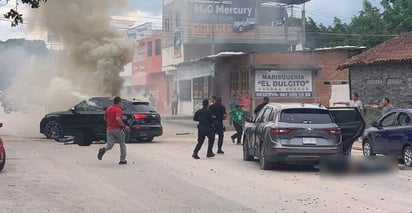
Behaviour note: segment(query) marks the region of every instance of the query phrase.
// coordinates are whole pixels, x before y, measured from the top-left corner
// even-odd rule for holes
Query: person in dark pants
[[[269,99],[268,97],[264,97],[263,99],[263,103],[260,104],[255,108],[254,113],[256,115],[260,114],[259,113],[263,108],[265,106],[269,103]]]
[[[238,104],[235,109],[232,110],[231,113],[233,119],[233,123],[236,130],[236,132],[235,134],[231,136],[232,142],[235,143],[235,139],[237,138],[237,143],[238,145],[241,144],[241,138],[243,131],[243,119],[245,115],[245,111],[242,110],[242,104]]]
[[[224,127],[223,122],[226,118],[226,111],[225,107],[221,104],[222,101],[220,97],[212,96],[211,100],[212,104],[209,108],[211,110],[215,120],[214,125],[215,130],[214,135],[217,134],[218,136],[218,148],[217,153],[222,154],[225,152],[222,150],[224,134]]]
[[[213,129],[214,120],[212,112],[208,109],[209,101],[206,99],[202,101],[203,108],[197,111],[194,116],[194,121],[198,121],[199,122],[198,127],[198,142],[194,149],[192,157],[195,159],[199,159],[201,158],[197,155],[202,146],[206,137],[208,137],[208,144],[207,157],[214,157],[215,155],[212,150],[213,149],[214,139],[214,127]]]

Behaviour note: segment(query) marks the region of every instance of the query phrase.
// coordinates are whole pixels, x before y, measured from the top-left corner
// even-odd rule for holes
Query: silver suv
[[[255,119],[250,118],[246,119],[243,141],[243,159],[247,161],[254,160],[255,156],[260,159],[260,169],[269,169],[279,163],[290,163],[313,164],[319,162],[320,157],[338,154],[350,154],[353,142],[362,135],[365,127],[365,123],[359,111],[355,108],[350,107],[330,108],[328,109],[323,106],[316,104],[307,104],[287,103],[289,104],[270,103],[263,108]]]

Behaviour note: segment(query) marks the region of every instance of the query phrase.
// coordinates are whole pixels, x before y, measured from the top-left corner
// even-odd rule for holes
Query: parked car
[[[261,169],[270,169],[274,165],[281,163],[308,164],[318,163],[321,157],[345,153],[351,153],[347,149],[351,148],[354,141],[363,134],[365,124],[359,111],[355,108],[350,107],[330,108],[328,109],[317,104],[304,104],[290,103],[284,104],[274,103],[270,103],[263,108],[255,119],[248,118],[245,124],[245,128],[243,142],[243,159],[246,161],[254,160],[255,157],[259,159]]]
[[[379,120],[372,123],[372,127],[366,130],[363,139],[363,152],[364,156],[373,156],[377,154],[389,155],[397,157],[399,159],[403,160],[406,166],[412,166],[412,125],[411,121],[412,115],[412,109],[397,109],[391,111]]]
[[[0,138],[0,171],[2,171],[5,166],[6,160],[6,153],[3,142],[1,136]],[[4,124],[0,123],[0,127],[4,126],[2,125]]]
[[[255,25],[255,19],[251,18],[247,18],[240,21],[235,21],[233,24],[233,31],[238,32],[243,32],[248,31],[254,29]]]
[[[105,97],[95,97],[81,102],[69,110],[60,112],[56,112],[50,113],[44,116],[40,123],[40,132],[48,138],[60,138],[66,136],[74,136],[77,143],[82,146],[86,146],[97,140],[106,140],[106,123],[104,119],[104,112],[112,103],[112,99]],[[123,117],[123,121],[131,127],[132,131],[128,134],[127,141],[140,141],[151,142],[153,138],[162,135],[163,131],[161,123],[161,117],[149,103],[150,102],[130,99],[122,99]]]

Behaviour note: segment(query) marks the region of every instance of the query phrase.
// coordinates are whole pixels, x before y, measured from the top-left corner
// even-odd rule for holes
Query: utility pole
[[[211,44],[212,42],[211,47],[211,54],[214,55],[215,53],[215,24],[213,21],[212,26],[212,30],[211,41],[212,39]]]
[[[302,17],[302,50],[306,49],[305,48],[306,40],[306,23],[305,8],[305,3],[303,4]]]

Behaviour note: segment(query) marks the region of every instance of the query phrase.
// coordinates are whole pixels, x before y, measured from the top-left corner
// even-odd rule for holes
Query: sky
[[[317,23],[321,23],[325,25],[331,25],[334,17],[338,17],[344,22],[350,22],[351,18],[356,15],[362,8],[362,4],[363,0],[312,0],[306,4],[306,12],[307,16],[313,18]],[[129,19],[136,19],[138,25],[147,22],[154,22],[157,26],[161,27],[161,12],[163,0],[129,0],[128,7],[117,12]],[[33,39],[33,38],[27,37],[28,33],[25,25],[14,28],[15,27],[10,27],[10,23],[0,17],[0,40],[4,41],[11,38],[19,38],[23,37]],[[5,0],[0,0],[0,13],[3,14],[11,8],[15,6],[15,0],[12,0],[5,6]],[[296,14],[300,14],[303,6],[298,4],[294,10]],[[368,0],[375,6],[380,7],[379,0]],[[25,8],[21,8],[24,13]]]

